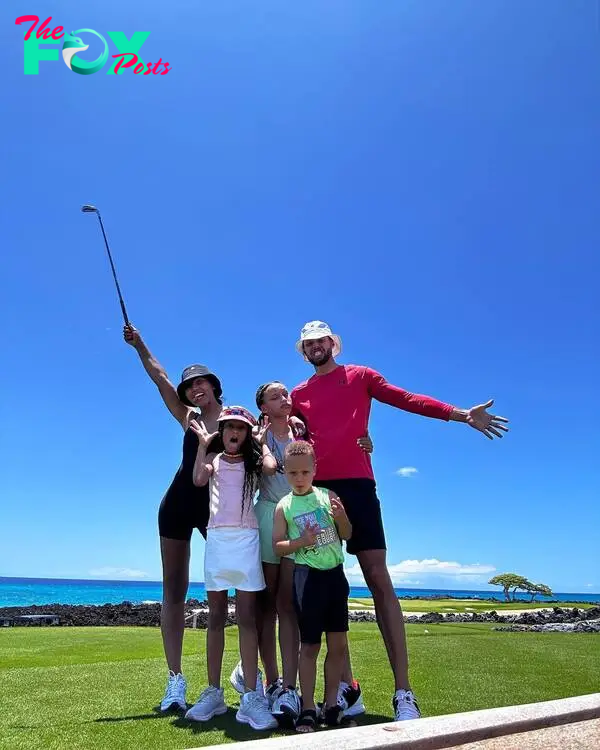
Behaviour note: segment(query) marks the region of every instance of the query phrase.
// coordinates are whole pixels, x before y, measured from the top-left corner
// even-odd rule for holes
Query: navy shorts
[[[296,564],[294,572],[294,602],[299,626],[301,643],[310,644],[320,644],[323,633],[348,632],[348,607],[349,585],[341,565],[328,570],[322,570],[304,565]]]
[[[367,478],[349,479],[321,480],[314,482],[315,485],[333,491],[340,499],[345,509],[352,527],[352,536],[346,543],[346,549],[349,554],[355,555],[359,552],[369,550],[386,550],[386,544],[380,504],[376,491],[376,485],[374,480]]]

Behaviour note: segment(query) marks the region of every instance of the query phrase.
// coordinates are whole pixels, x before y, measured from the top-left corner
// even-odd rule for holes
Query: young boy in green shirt
[[[343,570],[343,554],[341,541],[351,538],[352,527],[341,502],[332,491],[312,486],[315,470],[315,456],[312,446],[304,441],[294,441],[285,448],[284,467],[292,492],[279,501],[274,515],[273,542],[275,553],[280,556],[295,554],[294,589],[294,600],[297,612],[301,643],[299,676],[303,705],[303,710],[295,724],[298,732],[312,732],[316,729],[317,715],[314,699],[317,658],[320,650],[322,634],[326,633],[327,653],[325,664],[325,701],[322,714],[326,725],[337,726],[343,723],[343,710],[337,703],[337,693],[344,665],[347,646],[349,585]]]

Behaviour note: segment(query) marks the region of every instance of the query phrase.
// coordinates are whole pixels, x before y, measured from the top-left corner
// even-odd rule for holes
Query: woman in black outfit
[[[124,340],[135,348],[148,375],[156,385],[165,404],[184,431],[182,462],[160,505],[158,517],[163,575],[163,598],[161,614],[161,630],[165,654],[169,672],[166,690],[160,709],[166,711],[173,707],[186,708],[186,682],[181,669],[181,662],[184,628],[184,607],[189,581],[190,540],[194,528],[198,528],[204,539],[209,515],[208,487],[194,487],[192,474],[198,446],[198,436],[190,426],[190,422],[200,415],[208,433],[217,432],[217,420],[221,412],[222,386],[216,375],[203,365],[192,365],[183,371],[181,381],[176,389],[171,383],[165,370],[149,351],[137,330],[132,326],[124,326]]]

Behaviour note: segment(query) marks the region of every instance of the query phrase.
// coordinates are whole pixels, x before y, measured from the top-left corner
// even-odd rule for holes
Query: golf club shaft
[[[98,211],[97,214],[103,235],[106,248],[110,263],[113,276],[118,294],[120,304],[125,324],[128,326],[130,325],[124,302],[117,277],[115,268],[103,224],[101,216]]]

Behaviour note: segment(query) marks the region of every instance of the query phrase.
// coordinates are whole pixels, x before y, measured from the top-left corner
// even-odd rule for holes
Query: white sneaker
[[[165,694],[160,705],[160,711],[165,712],[174,707],[185,709],[187,708],[186,697],[186,690],[187,684],[185,679],[181,673],[176,674],[170,670]]]
[[[395,714],[395,721],[401,721],[421,718],[421,713],[412,691],[408,691],[401,689],[396,691],[392,701]]]
[[[202,692],[197,701],[185,714],[186,719],[194,721],[207,721],[211,719],[216,715],[221,715],[227,712],[227,707],[224,700],[224,689],[209,686]]]
[[[363,699],[361,688],[358,682],[356,688],[349,686],[346,682],[341,682],[338,689],[338,704],[343,710],[343,715],[350,717],[356,716],[365,713],[366,709]]]
[[[278,725],[276,720],[270,712],[267,698],[262,694],[256,691],[252,691],[243,694],[240,700],[240,707],[236,714],[236,720],[241,723],[249,724],[254,730],[264,730],[276,728]]]
[[[243,670],[241,661],[239,661],[230,676],[230,682],[234,689],[242,696],[245,692],[245,684]],[[262,680],[262,674],[260,670],[257,671],[256,691],[264,696],[264,688]]]
[[[272,712],[281,727],[286,727],[293,728],[297,719],[300,716],[301,706],[300,698],[295,688],[284,688],[275,699],[272,706]]]

